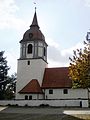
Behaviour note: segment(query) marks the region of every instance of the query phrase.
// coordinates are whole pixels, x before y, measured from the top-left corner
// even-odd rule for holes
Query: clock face
[[[33,36],[32,32],[31,34],[30,32],[29,37],[32,38]]]

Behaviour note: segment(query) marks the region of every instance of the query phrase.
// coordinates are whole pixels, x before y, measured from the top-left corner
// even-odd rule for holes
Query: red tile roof
[[[27,93],[27,94],[31,93],[34,94],[32,93],[41,94],[43,93],[38,82],[38,80],[34,79],[30,81],[19,93]]]
[[[42,85],[42,88],[70,88],[72,85],[72,83],[68,76],[68,74],[69,68],[67,67],[62,67],[58,68],[46,68],[45,71]]]

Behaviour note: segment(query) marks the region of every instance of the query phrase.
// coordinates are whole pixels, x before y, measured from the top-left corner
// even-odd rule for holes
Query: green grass
[[[64,114],[60,115],[54,114],[56,115],[48,115],[36,114],[32,115],[34,114],[21,114],[17,113],[19,114],[13,113],[0,113],[0,120],[90,120],[90,115],[72,115],[72,116]]]

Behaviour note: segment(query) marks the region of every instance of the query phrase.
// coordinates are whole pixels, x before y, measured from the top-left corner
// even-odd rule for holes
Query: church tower
[[[31,82],[34,81],[33,83],[33,85],[35,81],[39,82],[34,84],[38,84],[38,86],[41,86],[43,78],[45,68],[47,67],[47,43],[45,42],[45,38],[43,34],[40,30],[40,26],[39,28],[37,17],[36,10],[35,11],[32,23],[30,26],[30,29],[29,29],[24,33],[23,38],[20,42],[20,58],[18,60],[17,76],[16,93],[16,99],[24,99],[25,97],[24,95],[19,92],[22,91],[25,87],[26,86]],[[28,92],[24,93],[25,94]]]

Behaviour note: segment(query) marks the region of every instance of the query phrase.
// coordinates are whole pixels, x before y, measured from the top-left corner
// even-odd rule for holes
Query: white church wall
[[[43,47],[38,47],[38,56],[41,57],[43,56]]]
[[[0,100],[0,105],[13,105],[24,106],[28,105],[26,106],[33,106],[48,105],[54,107],[80,107],[80,101],[82,102],[82,107],[88,107],[88,100],[4,100]]]
[[[43,74],[44,76],[44,71],[47,66],[47,63],[45,62],[41,59],[34,59],[36,60],[32,59],[34,60],[31,59],[30,61],[30,65],[27,64],[28,60],[18,60],[18,67],[17,78],[16,93],[16,99],[18,99],[19,94],[18,93],[21,89],[27,85],[32,79],[37,79],[40,85],[42,84]]]
[[[43,56],[43,43],[39,41],[38,44],[38,56],[41,57]]]
[[[64,89],[46,89],[45,92],[45,98],[48,99],[81,99],[79,98],[83,99],[87,99],[88,97],[88,90],[86,89],[68,89],[67,88],[68,92],[67,94],[64,94]],[[53,94],[49,94],[49,90],[53,90]]]
[[[25,96],[28,96],[28,100],[30,95],[31,97],[32,95],[32,100],[35,99],[39,100],[37,99],[43,99],[43,94],[17,94],[17,98],[23,100],[25,100]],[[16,100],[17,100],[17,99],[16,98]]]

